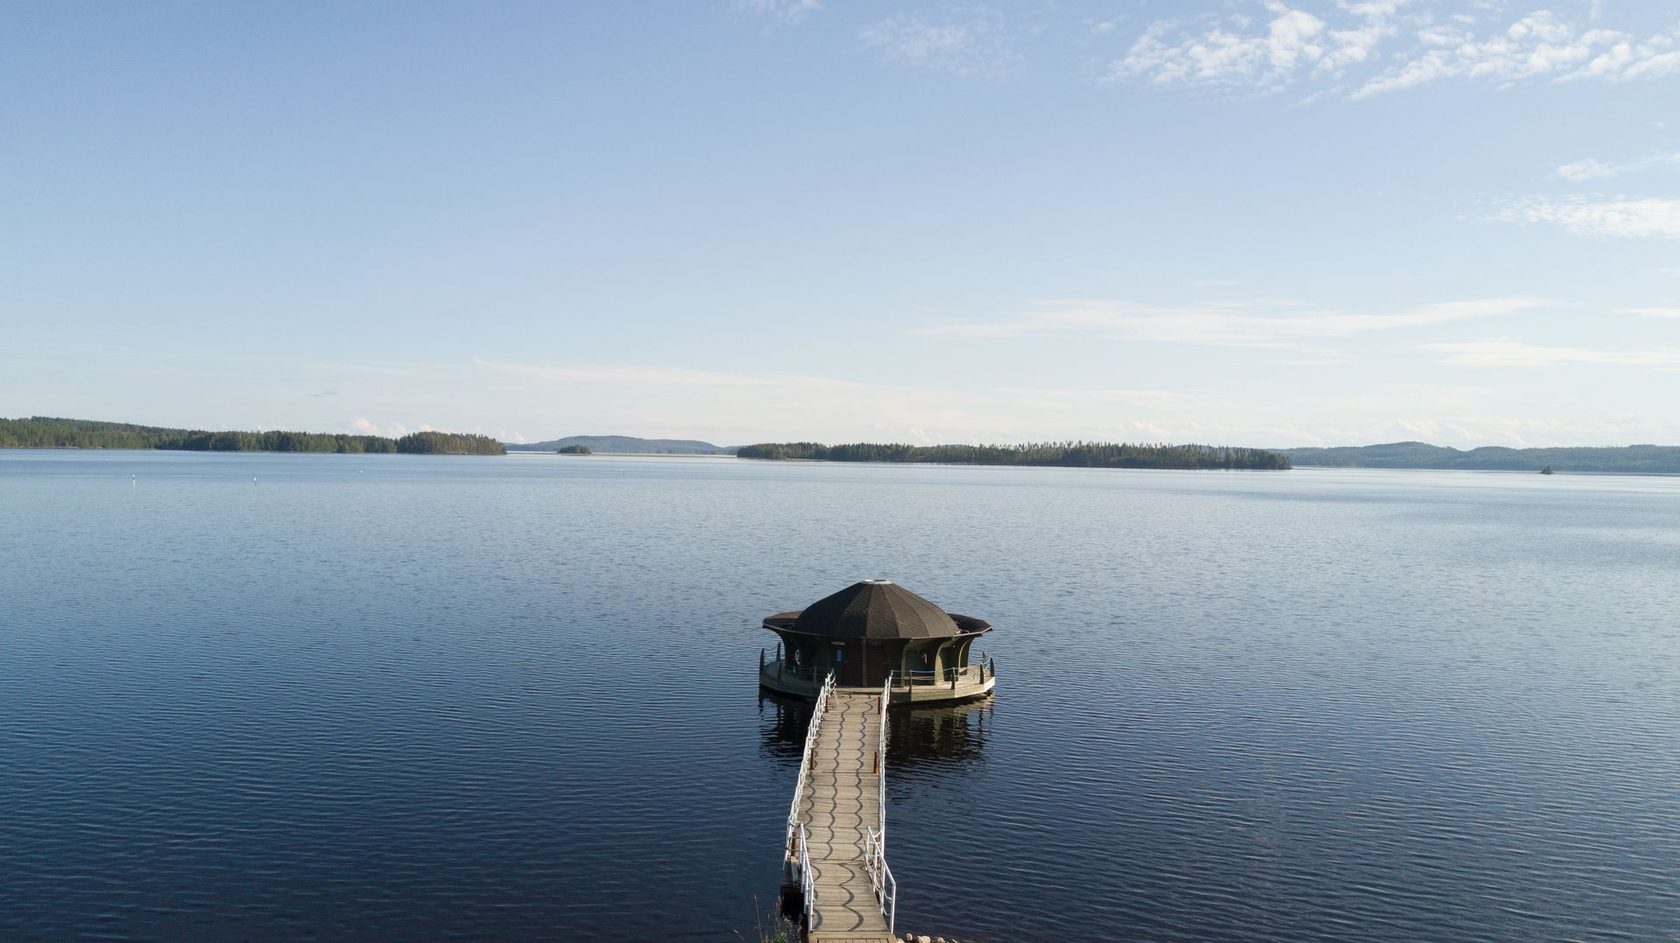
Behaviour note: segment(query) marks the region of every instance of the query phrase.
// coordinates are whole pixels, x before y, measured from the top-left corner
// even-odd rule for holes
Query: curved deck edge
[[[898,685],[891,689],[891,704],[948,704],[980,698],[992,693],[996,684],[996,674],[987,674],[983,680],[959,680],[954,686],[948,683],[932,684]],[[807,700],[815,700],[821,684],[784,673],[780,662],[774,661],[763,666],[759,675],[760,687],[777,694]],[[880,691],[876,685],[855,688],[837,687],[843,691]]]

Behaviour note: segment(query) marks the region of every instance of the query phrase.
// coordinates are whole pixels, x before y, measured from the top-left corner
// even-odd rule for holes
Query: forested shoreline
[[[905,444],[854,443],[829,446],[811,442],[763,443],[739,447],[737,457],[765,460],[817,460],[828,461],[1112,468],[1283,470],[1291,468],[1290,459],[1278,453],[1261,449],[1200,445],[1156,445],[1070,441],[1013,445],[954,445],[916,446]]]
[[[356,454],[375,453],[495,455],[507,454],[501,443],[485,435],[424,431],[396,438],[368,435],[282,431],[211,431],[147,426],[123,423],[43,417],[0,419],[0,448],[148,449],[194,451],[295,452]]]

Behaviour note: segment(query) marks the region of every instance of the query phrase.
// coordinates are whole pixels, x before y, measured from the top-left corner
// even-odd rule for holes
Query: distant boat
[[[1553,475],[1554,471],[1550,465],[1546,465],[1539,473],[1543,475]]]

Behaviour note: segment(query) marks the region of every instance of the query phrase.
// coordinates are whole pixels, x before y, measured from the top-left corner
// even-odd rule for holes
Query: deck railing
[[[958,685],[968,683],[982,683],[996,674],[994,663],[990,656],[982,655],[981,660],[973,665],[922,670],[912,669],[904,672],[900,684],[906,686]]]
[[[896,882],[885,859],[884,834],[873,829],[866,829],[865,843],[866,857],[866,866],[871,882],[871,888],[880,906],[890,934],[895,933],[896,897]]]
[[[769,667],[774,667],[776,676],[780,678],[786,677],[811,682],[816,681],[818,668],[811,666],[801,666],[789,664],[786,658],[780,655],[772,660],[767,658],[767,650],[761,647],[760,654],[760,670],[763,675]]]
[[[799,817],[799,813],[817,737],[830,696],[834,688],[834,676],[831,672],[825,679],[816,699],[809,724],[799,773],[787,821],[785,868],[794,873],[788,877],[798,877],[804,896],[804,909],[808,921],[812,906],[811,891],[806,887],[809,883],[809,856],[806,848],[805,829]]]
[[[872,890],[881,908],[890,933],[894,932],[896,905],[896,883],[885,860],[886,772],[887,719],[894,679],[893,673],[889,673],[883,686],[879,707],[879,729],[876,768],[878,783],[878,822],[876,828],[866,828],[865,843],[866,869],[870,877]]]
[[[817,897],[817,889],[814,876],[810,865],[807,832],[802,822],[797,830],[799,839],[797,864],[799,870],[801,894],[805,926],[809,928],[812,913],[815,909]]]
[[[894,680],[894,673],[889,672],[883,686],[879,709],[879,725],[878,746],[876,767],[878,775],[879,790],[878,817],[879,832],[884,846],[886,807],[886,793],[885,782],[886,768],[887,720]]]

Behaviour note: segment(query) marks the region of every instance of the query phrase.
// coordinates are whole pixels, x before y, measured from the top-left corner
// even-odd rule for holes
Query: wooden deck
[[[943,670],[937,680],[930,677],[919,678],[912,683],[894,675],[895,681],[890,688],[891,704],[956,702],[979,698],[991,692],[996,684],[996,670],[990,658],[978,664]],[[812,671],[790,669],[779,659],[766,660],[761,649],[760,685],[776,693],[813,700],[822,686],[822,677],[813,677]]]
[[[882,696],[880,691],[839,688],[830,696],[809,755],[805,784],[795,813],[805,830],[811,878],[814,889],[807,938],[812,943],[831,941],[864,941],[884,943],[892,939],[881,905],[874,894],[867,866],[866,830],[882,826],[880,750]]]

